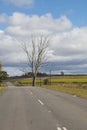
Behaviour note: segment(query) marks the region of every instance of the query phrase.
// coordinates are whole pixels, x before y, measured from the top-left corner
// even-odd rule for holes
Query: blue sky
[[[70,18],[70,19],[76,27],[77,26],[83,26],[87,25],[87,14],[86,16],[87,8],[87,0],[82,0],[84,1],[80,0],[35,0],[32,6],[28,7],[22,7],[24,6],[18,7],[16,6],[10,2],[8,1],[10,0],[1,0],[0,5],[0,13],[5,13],[9,15],[10,15],[15,12],[20,12],[25,13],[30,15],[35,14],[42,15],[47,13],[51,13],[55,19],[56,18],[57,18],[61,16],[61,15],[65,15]]]
[[[22,53],[20,49],[18,49],[19,43],[16,43],[18,42],[14,40],[14,36],[16,39],[20,37],[22,40],[26,40],[24,36],[29,37],[28,35],[32,32],[45,32],[51,34],[53,39],[52,40],[49,47],[49,55],[48,53],[49,61],[53,62],[51,64],[55,63],[55,68],[50,67],[53,71],[58,72],[62,71],[62,70],[66,73],[86,73],[87,67],[87,61],[86,63],[87,55],[87,12],[87,0],[35,0],[0,0],[0,60],[3,64],[3,68],[11,75],[16,75],[21,74],[18,64],[25,61],[25,58]],[[18,56],[18,54],[20,50],[20,54]],[[45,68],[45,71],[47,71],[47,68]]]

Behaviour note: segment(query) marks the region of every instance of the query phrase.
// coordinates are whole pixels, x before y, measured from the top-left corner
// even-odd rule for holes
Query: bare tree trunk
[[[31,37],[32,39],[31,38],[31,50],[29,50],[29,48],[30,46],[28,46],[24,43],[23,45],[22,43],[22,47],[27,57],[27,63],[30,68],[31,68],[32,72],[32,86],[35,86],[35,82],[37,75],[38,72],[42,63],[43,62],[48,51],[48,48],[47,50],[49,41],[48,37],[47,37],[43,35],[38,36],[40,37],[34,38],[36,37]]]
[[[33,75],[32,82],[32,86],[35,86],[36,76]]]

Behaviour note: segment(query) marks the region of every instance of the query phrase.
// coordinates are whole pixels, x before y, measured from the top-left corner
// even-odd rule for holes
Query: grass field
[[[54,90],[67,93],[71,94],[75,96],[80,96],[78,97],[86,98],[87,100],[87,89],[83,89],[78,87],[78,88],[71,87],[67,87],[66,85],[66,87],[62,86],[51,86],[47,85],[45,86],[41,86],[41,87]]]
[[[87,76],[60,76],[56,77],[52,77],[51,80],[52,83],[87,83]],[[50,79],[49,78],[49,80],[50,80]]]
[[[39,86],[43,88],[43,87],[45,88],[54,90],[64,92],[75,95],[81,97],[86,98],[87,100],[87,76],[58,76],[56,77],[51,77],[41,78],[37,78],[36,82],[36,86]],[[27,86],[32,85],[32,80],[27,78],[25,79],[21,79],[14,81],[14,85],[19,86]],[[43,81],[47,80],[46,81],[46,82]]]
[[[4,92],[7,88],[5,83],[2,83],[0,86],[0,94]]]

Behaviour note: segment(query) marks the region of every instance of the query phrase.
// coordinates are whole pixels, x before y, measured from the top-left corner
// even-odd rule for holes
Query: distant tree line
[[[32,72],[27,72],[29,73],[26,73],[20,76],[16,76],[8,77],[12,79],[13,77],[13,79],[16,78],[32,78],[32,74],[33,76]],[[50,76],[48,74],[39,72],[37,73],[37,77],[45,77]]]
[[[2,81],[6,79],[8,76],[7,72],[3,71],[2,70],[2,64],[0,62],[0,86],[2,82]]]
[[[48,74],[39,72],[37,73],[37,77],[44,77],[48,76]],[[25,74],[25,76],[30,77],[34,76],[33,75],[33,73],[31,72],[27,72],[29,73]]]

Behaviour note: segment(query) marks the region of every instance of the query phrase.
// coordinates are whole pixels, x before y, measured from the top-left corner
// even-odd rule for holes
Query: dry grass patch
[[[0,86],[0,93],[3,93],[7,88],[5,83],[2,83]]]
[[[73,87],[69,87],[65,86],[67,87],[63,86],[54,86],[50,85],[52,86],[48,85],[43,85],[45,86],[40,86],[48,89],[50,89],[58,91],[67,93],[78,96],[84,98],[86,98],[87,100],[87,89],[79,88]]]

